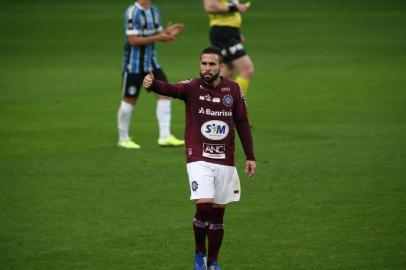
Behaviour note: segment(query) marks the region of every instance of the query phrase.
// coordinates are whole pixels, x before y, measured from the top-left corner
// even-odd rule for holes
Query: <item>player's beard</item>
[[[211,84],[219,77],[220,73],[219,71],[218,73],[214,74],[207,73],[203,74],[205,73],[200,73],[200,77],[208,84]]]

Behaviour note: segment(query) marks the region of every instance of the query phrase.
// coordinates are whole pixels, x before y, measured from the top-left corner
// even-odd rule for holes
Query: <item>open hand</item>
[[[245,13],[247,11],[251,4],[251,2],[248,2],[244,4],[237,4],[238,10],[241,13]]]
[[[164,31],[163,31],[159,33],[154,36],[156,41],[169,42],[173,41],[175,37],[169,34]]]
[[[184,30],[184,25],[180,23],[178,23],[172,24],[170,21],[164,31],[166,33],[174,38],[180,33]]]

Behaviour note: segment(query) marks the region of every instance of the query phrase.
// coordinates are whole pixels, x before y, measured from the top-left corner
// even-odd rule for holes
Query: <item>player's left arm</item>
[[[248,174],[250,176],[254,174],[256,169],[255,154],[254,156],[253,142],[251,130],[248,118],[247,108],[246,107],[244,98],[241,92],[236,99],[233,112],[235,126],[241,142],[244,152],[246,156],[246,166],[245,170]]]

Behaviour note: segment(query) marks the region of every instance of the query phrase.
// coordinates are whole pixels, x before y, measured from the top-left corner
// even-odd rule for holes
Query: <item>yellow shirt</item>
[[[240,28],[242,20],[241,18],[241,14],[238,12],[226,12],[228,13],[209,14],[210,24],[210,26],[229,26],[233,27]],[[231,1],[225,0],[219,0],[220,3],[226,5]],[[233,1],[234,2],[238,3],[238,1]]]

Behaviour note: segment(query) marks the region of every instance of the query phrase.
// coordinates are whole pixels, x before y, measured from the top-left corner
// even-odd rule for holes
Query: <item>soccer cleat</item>
[[[217,261],[212,261],[208,263],[208,270],[221,270],[220,266],[217,264]]]
[[[206,254],[202,252],[199,252],[195,254],[194,265],[194,270],[207,270],[206,261]]]
[[[185,142],[184,140],[180,140],[175,137],[176,136],[170,135],[167,137],[163,138],[159,138],[158,141],[158,145],[161,146],[170,146],[174,147],[181,146],[185,144]]]
[[[128,149],[140,149],[141,147],[141,146],[137,144],[130,139],[127,139],[129,140],[119,141],[117,145],[120,147]]]

